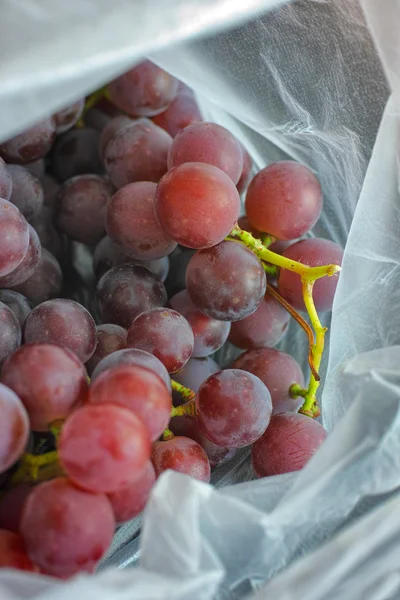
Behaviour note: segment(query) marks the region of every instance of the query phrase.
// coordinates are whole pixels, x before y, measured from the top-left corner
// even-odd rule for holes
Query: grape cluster
[[[237,449],[250,445],[255,476],[264,477],[301,469],[323,441],[327,433],[313,417],[323,334],[316,311],[329,311],[332,306],[343,251],[330,240],[306,237],[322,211],[322,187],[308,167],[289,161],[273,163],[254,176],[251,156],[235,136],[218,124],[203,121],[193,93],[187,86],[147,60],[111,82],[103,92],[80,100],[0,145],[0,565],[66,578],[80,571],[92,572],[109,548],[117,524],[136,517],[144,508],[157,477],[170,468],[208,483],[212,469],[232,459]],[[308,333],[311,374],[309,386],[295,358],[275,348],[286,332],[292,315]],[[218,365],[212,355],[228,342],[244,351],[232,365]],[[308,312],[317,341],[303,315]],[[241,215],[241,194],[245,194],[245,215]]]

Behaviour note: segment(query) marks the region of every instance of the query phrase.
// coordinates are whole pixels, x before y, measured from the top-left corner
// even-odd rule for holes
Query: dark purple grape
[[[42,247],[41,257],[32,275],[25,281],[17,286],[13,286],[13,289],[26,296],[31,303],[35,306],[45,301],[58,296],[61,290],[63,280],[61,268],[56,258],[46,249]]]
[[[115,324],[105,324],[96,326],[97,336],[97,345],[94,353],[86,364],[87,370],[90,376],[94,370],[103,358],[121,349],[126,348],[127,344],[127,330]]]
[[[53,143],[55,138],[55,123],[54,118],[50,117],[33,126],[29,129],[10,139],[0,145],[0,155],[8,162],[20,164],[30,163],[46,155]]]
[[[105,234],[105,218],[107,206],[111,200],[113,189],[111,185],[107,180],[100,176],[87,174],[74,177],[64,182],[57,196],[58,211],[56,221],[59,229],[73,239],[89,245],[97,244]]]
[[[45,177],[46,163],[44,158],[40,158],[40,159],[24,165],[27,170],[35,177],[41,181],[41,179]]]
[[[21,332],[21,328],[18,320],[11,309],[2,302],[0,302],[0,365],[2,365],[7,358],[21,345],[21,340],[22,336]]]
[[[102,95],[95,103],[93,106],[85,111],[84,120],[86,126],[94,129],[101,133],[110,121],[114,118],[121,115],[121,111],[109,99]]]
[[[3,159],[0,156],[0,197],[6,200],[10,199],[12,191],[12,181],[11,176],[7,168],[7,166]]]
[[[245,318],[254,313],[262,301],[266,291],[266,276],[261,263],[251,250],[239,243],[231,241],[224,241],[216,246],[198,251],[189,262],[186,273],[186,282],[187,290],[194,304],[206,315],[216,319],[228,321],[237,321]]]
[[[16,317],[22,329],[22,327],[26,318],[31,311],[32,307],[28,299],[21,294],[13,290],[5,289],[0,289],[0,302],[4,304],[10,308]]]
[[[61,110],[54,114],[54,118],[56,126],[56,132],[58,135],[64,133],[73,127],[77,123],[81,116],[84,108],[85,100],[81,99]]]
[[[44,195],[44,205],[50,209],[51,209],[54,214],[55,209],[56,197],[59,190],[61,186],[59,182],[53,177],[51,175],[45,174],[41,181],[43,189]]]
[[[202,121],[202,117],[198,106],[193,94],[183,92],[178,94],[165,111],[153,117],[152,119],[154,123],[169,133],[173,138],[181,131],[193,123]]]
[[[25,167],[18,165],[7,165],[12,178],[12,192],[10,200],[22,213],[29,222],[39,214],[44,202],[44,194],[42,186],[38,178],[31,174]]]
[[[44,343],[57,344],[69,348],[80,358],[82,362],[86,362],[91,357],[95,350],[97,341],[96,326],[91,314],[81,305],[73,300],[57,298],[43,303],[34,308],[26,319],[24,327],[24,342],[29,343]]]
[[[86,174],[103,174],[104,170],[98,152],[100,135],[96,130],[88,128],[73,129],[62,135],[55,143],[52,155],[52,168],[55,175],[61,182],[63,182],[77,175]]]
[[[134,120],[125,115],[117,115],[117,116],[108,121],[102,130],[99,145],[99,154],[102,160],[104,160],[104,155],[106,147],[108,143],[117,133],[119,131],[131,125],[135,122]]]
[[[210,478],[210,464],[207,455],[201,446],[195,441],[189,438],[181,436],[176,436],[172,439],[153,443],[152,457],[152,461],[158,478],[162,472],[171,469],[183,473],[201,481],[209,482]]]
[[[129,328],[134,318],[142,312],[165,305],[167,298],[166,292],[161,280],[148,269],[140,266],[124,264],[111,269],[102,276],[97,285],[95,298],[100,317],[103,322],[114,323],[126,328]]]
[[[31,221],[31,225],[35,230],[39,237],[42,247],[46,249],[59,260],[63,260],[68,246],[68,240],[55,226],[53,222],[53,211],[47,206],[44,205],[38,216]]]
[[[253,163],[252,159],[250,155],[244,146],[239,142],[241,146],[243,157],[243,166],[241,175],[239,180],[236,186],[240,195],[245,192],[251,180],[252,176]],[[243,229],[246,229],[242,225],[238,225]]]
[[[195,250],[178,245],[176,249],[169,256],[169,270],[168,275],[165,281],[168,297],[171,297],[186,288],[185,278],[187,265],[195,252]]]
[[[29,244],[28,249],[22,261],[14,271],[4,277],[0,277],[0,287],[4,288],[13,287],[25,281],[31,277],[36,268],[39,263],[41,255],[41,245],[40,240],[34,228],[29,224]]]
[[[19,266],[28,250],[30,236],[27,222],[22,214],[16,206],[6,200],[0,199],[0,276],[3,277],[9,274]]]

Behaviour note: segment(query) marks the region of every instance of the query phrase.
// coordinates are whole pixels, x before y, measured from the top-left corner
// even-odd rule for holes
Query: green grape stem
[[[63,474],[63,471],[59,463],[58,456],[58,452],[55,450],[39,455],[35,455],[28,453],[22,455],[17,469],[10,478],[9,486],[13,487],[21,483],[36,483],[49,480],[50,479]]]
[[[173,379],[171,379],[171,382],[172,390],[178,393],[187,401],[189,401],[195,398],[195,392],[189,388],[186,387],[179,383]]]

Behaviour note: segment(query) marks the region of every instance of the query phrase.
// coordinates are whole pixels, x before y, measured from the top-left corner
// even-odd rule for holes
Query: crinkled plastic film
[[[400,281],[399,140],[400,44],[398,40],[400,1],[300,0],[296,2],[215,0],[201,3],[196,0],[132,2],[76,2],[4,0],[1,8],[0,45],[2,49],[0,103],[0,138],[8,135],[102,84],[146,55],[194,88],[205,116],[230,128],[247,146],[258,168],[285,156],[306,163],[318,174],[324,189],[324,213],[314,233],[347,245],[330,325],[329,359],[325,359],[322,415],[331,435],[303,471],[253,482],[246,449],[240,453],[234,464],[214,471],[215,488],[169,471],[159,479],[144,515],[142,534],[138,538],[139,520],[119,528],[109,555],[95,576],[79,576],[67,582],[9,571],[0,574],[0,599],[69,600],[79,595],[90,600],[167,599],[199,599],[278,598],[282,600],[377,600],[399,598],[400,503],[400,321],[398,314]],[[294,323],[281,347],[306,363],[304,334]],[[221,359],[227,364],[233,356],[229,347]]]

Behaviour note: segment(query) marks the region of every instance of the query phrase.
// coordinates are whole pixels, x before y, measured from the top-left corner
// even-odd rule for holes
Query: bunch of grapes
[[[250,446],[255,476],[265,477],[302,469],[327,435],[315,417],[319,412],[316,394],[325,333],[317,313],[331,310],[343,251],[331,241],[306,236],[318,220],[322,209],[322,192],[317,177],[306,167],[290,160],[271,164],[254,176],[250,154],[230,132],[216,123],[203,122],[192,90],[149,61],[144,61],[89,98],[81,100],[0,145],[0,565],[67,578],[81,571],[92,572],[109,548],[116,525],[138,516],[144,508],[157,477],[170,468],[208,483],[212,469],[231,459],[238,448]],[[303,327],[310,368],[309,383],[295,359],[275,348],[286,332],[291,317]],[[212,357],[227,342],[244,351],[233,364],[222,369]],[[245,194],[245,212],[242,216],[241,194]]]

